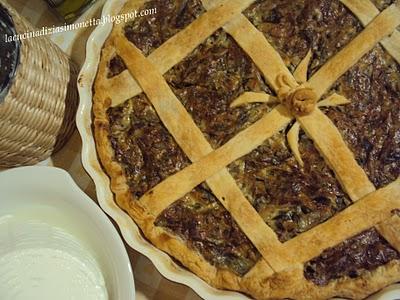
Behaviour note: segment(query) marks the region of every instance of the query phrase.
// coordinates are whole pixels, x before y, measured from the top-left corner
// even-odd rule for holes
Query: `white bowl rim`
[[[129,299],[135,299],[135,288],[133,270],[123,241],[117,230],[107,216],[93,200],[80,189],[68,172],[60,168],[45,166],[28,166],[26,167],[20,167],[3,171],[0,172],[0,180],[6,180],[15,179],[19,180],[22,188],[24,187],[24,178],[29,178],[29,185],[35,184],[35,188],[46,190],[49,182],[55,178],[59,179],[50,182],[53,184],[52,188],[57,187],[59,191],[66,190],[75,196],[69,198],[68,201],[74,207],[83,211],[88,214],[90,218],[100,224],[102,230],[106,231],[113,245],[113,251],[121,265],[126,266],[123,270],[118,270],[118,277],[116,281],[123,284],[126,288],[123,293],[128,295]],[[0,195],[5,191],[0,190]],[[62,181],[62,187],[60,184]]]

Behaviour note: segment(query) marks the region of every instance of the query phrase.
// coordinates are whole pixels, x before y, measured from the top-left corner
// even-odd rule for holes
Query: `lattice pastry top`
[[[157,14],[115,26],[103,49],[95,84],[94,111],[94,129],[99,157],[110,178],[116,201],[135,221],[149,240],[215,287],[240,291],[259,299],[279,298],[316,299],[336,296],[360,298],[400,279],[400,182],[398,178],[400,173],[400,35],[396,28],[400,25],[400,2],[387,0],[257,0],[154,0],[150,1],[129,1],[124,8],[124,12],[141,8],[157,8]]]

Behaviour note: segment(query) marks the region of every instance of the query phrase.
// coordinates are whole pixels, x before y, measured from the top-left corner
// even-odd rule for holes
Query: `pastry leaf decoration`
[[[316,107],[330,107],[344,105],[351,103],[347,98],[336,93],[332,94],[324,100],[317,102],[315,94],[312,89],[300,86],[308,80],[308,68],[312,55],[312,51],[310,50],[299,64],[293,74],[295,79],[301,85],[296,87],[283,75],[277,77],[277,81],[279,88],[277,97],[263,92],[245,92],[231,103],[230,107],[233,108],[252,103],[266,103],[273,104],[281,102],[283,104],[295,115],[300,116],[308,114]],[[296,121],[291,127],[287,134],[287,139],[289,147],[299,165],[303,167],[304,165],[299,148],[299,137],[301,129],[300,123]]]

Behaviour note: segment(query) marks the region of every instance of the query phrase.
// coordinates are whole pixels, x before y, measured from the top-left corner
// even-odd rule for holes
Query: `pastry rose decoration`
[[[296,86],[290,82],[286,75],[281,75],[277,77],[277,83],[279,88],[278,93],[278,98],[293,114],[303,116],[301,115],[306,115],[312,112],[316,106],[317,102],[317,96],[313,89],[301,86]]]

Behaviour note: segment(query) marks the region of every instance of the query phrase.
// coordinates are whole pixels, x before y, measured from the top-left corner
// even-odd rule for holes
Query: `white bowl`
[[[15,216],[21,221],[18,226],[8,226],[0,232],[0,258],[9,249],[22,248],[40,244],[44,246],[55,245],[66,253],[76,254],[80,257],[89,258],[83,261],[89,265],[96,266],[94,274],[99,275],[104,282],[110,300],[129,300],[135,298],[134,280],[130,262],[123,243],[117,231],[108,218],[94,202],[77,186],[68,173],[61,169],[49,167],[25,167],[2,172],[0,172],[0,224],[10,217]],[[45,232],[51,227],[61,229],[46,236]],[[79,247],[64,236],[64,233],[79,242]],[[19,282],[19,290],[24,290],[24,283]],[[20,279],[25,274],[18,274]],[[0,277],[5,275],[0,273]]]

